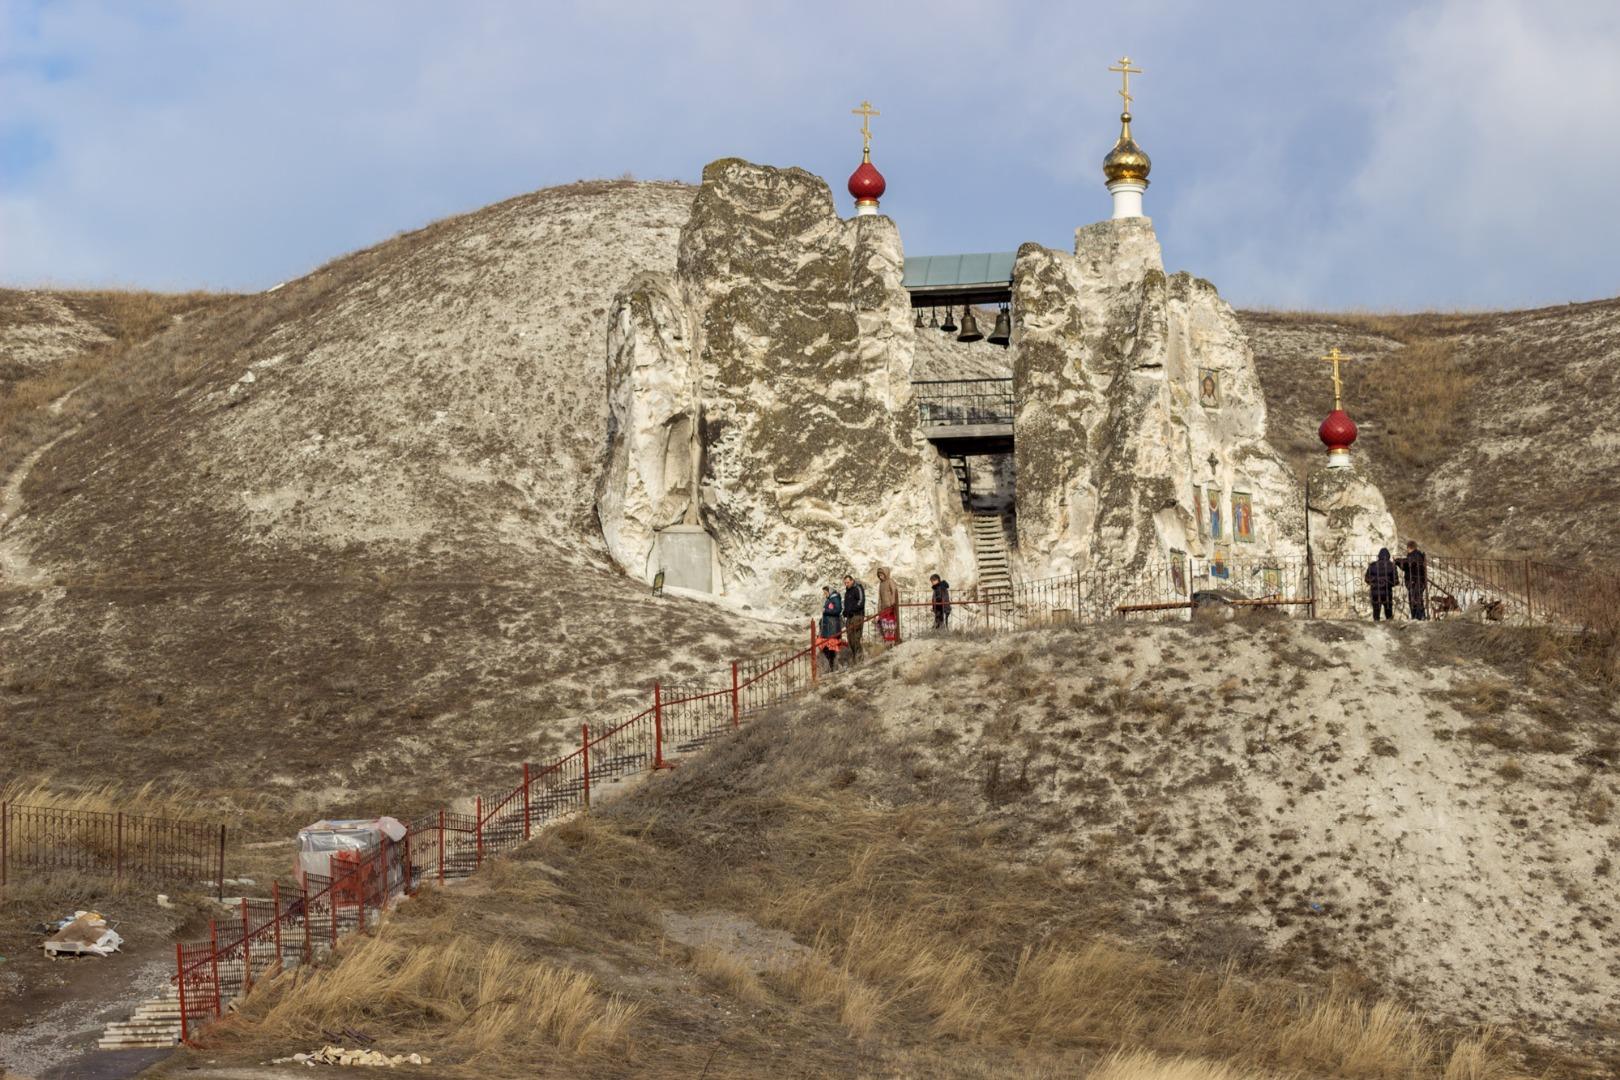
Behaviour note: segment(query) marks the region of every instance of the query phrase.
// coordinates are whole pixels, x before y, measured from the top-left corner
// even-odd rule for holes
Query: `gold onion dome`
[[[1146,185],[1151,167],[1150,158],[1132,138],[1130,127],[1131,116],[1128,111],[1121,115],[1122,128],[1121,133],[1114,147],[1104,160],[1102,168],[1109,183],[1121,181],[1136,181]]]

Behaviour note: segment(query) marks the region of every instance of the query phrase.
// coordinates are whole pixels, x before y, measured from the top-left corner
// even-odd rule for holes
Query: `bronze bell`
[[[938,330],[939,324],[937,308],[931,306],[930,313],[930,326]]]
[[[940,325],[939,329],[943,332],[948,333],[955,332],[958,328],[953,319],[953,308],[948,306],[946,312],[946,317],[944,323]]]
[[[973,311],[970,306],[964,306],[964,314],[962,319],[961,330],[957,340],[964,343],[982,340],[983,336],[979,331]]]
[[[920,307],[916,307],[916,311],[915,328],[921,328],[925,326]]]
[[[988,339],[989,343],[1007,347],[1010,342],[1010,319],[1008,309],[1004,306],[998,312],[993,330]]]

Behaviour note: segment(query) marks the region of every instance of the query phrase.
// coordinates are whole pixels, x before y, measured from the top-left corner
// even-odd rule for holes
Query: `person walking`
[[[948,629],[951,611],[950,594],[950,585],[936,573],[929,576],[932,590],[932,609],[935,629]]]
[[[1415,620],[1426,620],[1426,592],[1428,583],[1427,574],[1426,555],[1418,547],[1415,541],[1408,540],[1406,547],[1406,555],[1395,561],[1403,575],[1410,607],[1411,617]]]
[[[888,569],[879,567],[875,573],[879,582],[879,627],[885,642],[890,644],[899,642],[898,607],[899,601],[897,588]]]
[[[846,638],[850,651],[849,660],[850,665],[859,664],[861,657],[862,627],[865,621],[866,609],[866,596],[863,584],[846,573],[844,580],[843,604],[842,609],[845,622]]]
[[[842,618],[842,596],[836,589],[831,587],[823,587],[823,604],[820,625],[820,637],[827,670],[832,672],[835,668]]]
[[[1385,620],[1393,620],[1393,589],[1399,578],[1399,572],[1387,548],[1381,548],[1375,561],[1369,565],[1364,575],[1364,581],[1369,586],[1374,622],[1380,621],[1380,612]]]

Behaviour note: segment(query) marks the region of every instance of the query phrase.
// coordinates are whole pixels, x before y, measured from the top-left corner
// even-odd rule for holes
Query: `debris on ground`
[[[312,1068],[318,1065],[393,1067],[404,1065],[426,1065],[431,1063],[431,1058],[415,1053],[389,1055],[380,1051],[365,1049],[348,1049],[335,1045],[327,1045],[317,1052],[301,1053],[271,1060],[270,1064],[301,1064]]]
[[[64,955],[88,955],[107,956],[117,951],[123,942],[122,937],[108,925],[104,917],[94,911],[77,911],[74,915],[58,921],[54,930],[42,945],[47,956],[54,958]]]

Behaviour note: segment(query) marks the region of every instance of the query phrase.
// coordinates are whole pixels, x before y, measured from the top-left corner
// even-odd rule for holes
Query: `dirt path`
[[[33,468],[56,445],[78,431],[80,424],[63,431],[33,451],[19,464],[0,491],[0,582],[29,585],[45,583],[46,574],[32,566],[22,545],[10,526],[23,514],[22,488]],[[86,384],[81,382],[46,405],[46,411],[53,416],[60,416],[67,401]]]

